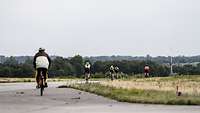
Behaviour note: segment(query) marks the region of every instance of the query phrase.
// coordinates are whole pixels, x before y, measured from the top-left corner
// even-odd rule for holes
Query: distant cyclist
[[[113,65],[111,65],[110,68],[110,72],[111,80],[114,80],[115,69]]]
[[[146,64],[144,68],[144,71],[145,77],[149,77],[150,67]]]
[[[85,67],[85,78],[87,83],[88,81],[88,79],[90,78],[90,74],[91,68],[90,70],[91,66],[89,62],[86,62]]]
[[[38,75],[42,72],[44,73],[42,74],[47,76],[44,76],[45,85],[45,87],[48,87],[46,80],[48,75],[47,74],[49,68],[51,64],[51,60],[48,54],[46,53],[44,48],[39,48],[39,52],[35,54],[33,62],[34,67],[37,73],[36,74],[36,80],[37,84],[36,88],[40,88],[39,83],[39,76],[41,75]]]
[[[119,67],[116,66],[114,69],[116,76],[117,80],[119,78],[119,74],[118,76],[119,71]]]

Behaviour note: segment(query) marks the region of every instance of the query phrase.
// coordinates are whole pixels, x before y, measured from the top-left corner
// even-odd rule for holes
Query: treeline
[[[130,56],[99,56],[91,57],[93,56],[89,57],[83,57],[83,59],[88,59],[93,63],[95,63],[97,61],[104,61],[102,62],[111,61],[125,61],[123,60],[130,61],[143,61],[150,60],[154,62],[156,62],[160,64],[166,64],[171,62],[171,57],[169,56],[161,56],[153,57],[149,55],[145,56],[134,56],[136,57]],[[177,56],[173,57],[173,63],[178,64],[185,63],[189,63],[200,62],[200,55],[196,56]],[[25,63],[26,60],[31,59],[34,57],[32,56],[14,56],[15,59],[20,63]],[[11,57],[7,57],[0,55],[0,63],[3,63]],[[52,59],[54,59],[60,56],[51,56]]]
[[[81,77],[84,71],[84,66],[83,68],[84,61],[82,57],[78,55],[79,56],[75,56],[69,59],[61,57],[57,57],[52,60],[52,64],[49,70],[49,77],[69,76],[71,76]],[[35,70],[33,67],[33,59],[30,58],[28,59],[23,63],[19,63],[15,58],[16,57],[9,57],[4,63],[0,64],[0,77],[33,77],[35,74]]]
[[[173,68],[174,72],[175,72],[180,75],[200,75],[200,63],[198,64],[196,65],[198,66],[191,65],[177,66],[173,66]]]
[[[28,59],[26,60],[25,63],[22,64],[17,62],[17,60],[13,57],[11,57],[7,59],[4,63],[0,64],[0,77],[32,77],[34,72],[34,70],[32,64],[33,64],[32,61],[34,60]]]
[[[156,62],[160,64],[164,64],[172,62],[171,61],[171,57],[169,56],[161,56],[153,57],[149,55],[145,56],[138,56],[134,57],[130,56],[100,56],[92,57],[88,57],[86,58],[90,59],[91,62],[102,61],[124,61],[122,60],[131,61],[143,61],[150,60]],[[177,56],[173,57],[173,63],[187,63],[200,62],[200,55],[196,56]]]
[[[109,70],[110,65],[118,66],[120,68],[120,72],[124,73],[125,74],[134,76],[134,75],[143,73],[145,64],[148,64],[150,67],[150,75],[153,76],[168,76],[170,73],[170,67],[166,65],[162,65],[152,61],[131,61],[124,60],[120,61],[97,61],[93,63],[92,64],[92,74],[95,75],[102,75],[106,74]],[[90,63],[90,59],[86,59],[81,56],[78,55],[71,58],[69,58],[57,57],[52,60],[52,65],[49,70],[49,76],[52,77],[67,76],[82,77],[82,76],[84,72],[84,63],[88,60]],[[33,77],[35,72],[32,64],[33,60],[32,58],[27,59],[24,63],[20,63],[14,58],[16,57],[9,57],[4,63],[0,64],[0,77]],[[174,72],[185,75],[187,74],[191,75],[195,75],[200,74],[200,64],[196,65],[198,66],[187,65],[179,67],[180,66],[174,66]]]

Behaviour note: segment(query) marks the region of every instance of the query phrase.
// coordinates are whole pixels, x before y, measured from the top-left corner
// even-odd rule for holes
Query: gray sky
[[[153,56],[164,55],[200,55],[200,0],[0,0],[0,54],[9,56],[12,55],[33,55],[39,47],[43,47],[47,49],[48,53],[52,55],[72,56],[78,54],[85,56],[110,55],[127,55],[136,56],[149,54]]]

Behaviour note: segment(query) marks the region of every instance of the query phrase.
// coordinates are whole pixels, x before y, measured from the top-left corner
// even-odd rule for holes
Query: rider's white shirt
[[[90,68],[92,66],[88,65],[85,65],[85,68]]]
[[[114,70],[114,67],[112,66],[111,65],[110,70]]]
[[[149,70],[150,69],[149,66],[145,66],[145,70]]]
[[[40,56],[36,58],[36,68],[44,68],[48,69],[49,65],[49,62],[47,57],[43,56]]]

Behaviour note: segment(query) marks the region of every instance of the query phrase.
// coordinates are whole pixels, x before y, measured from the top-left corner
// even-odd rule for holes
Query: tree
[[[17,66],[18,64],[17,60],[12,56],[8,58],[4,63],[4,65],[10,66],[13,67]]]
[[[75,75],[79,77],[81,76],[79,75],[82,75],[84,71],[83,63],[83,59],[82,56],[78,55],[75,56],[70,59],[70,62],[73,66],[75,70]]]

